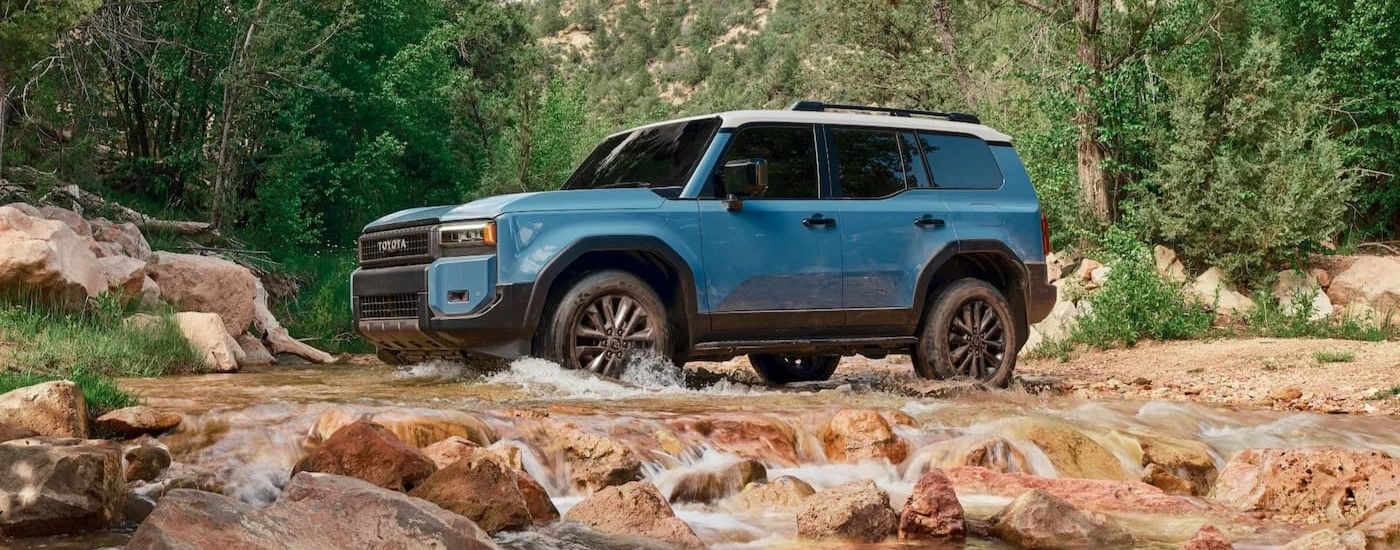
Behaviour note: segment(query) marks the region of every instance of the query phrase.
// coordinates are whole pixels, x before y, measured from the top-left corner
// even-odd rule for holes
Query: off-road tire
[[[568,289],[554,300],[536,337],[535,348],[537,355],[557,362],[566,368],[590,370],[601,375],[616,378],[622,375],[628,361],[640,353],[655,353],[669,359],[674,346],[672,323],[667,315],[667,309],[655,291],[644,281],[631,273],[620,270],[605,270],[586,274],[572,282]],[[622,303],[644,315],[644,319],[635,318],[631,310],[626,311],[634,324],[646,320],[648,330],[643,338],[641,326],[611,326],[612,315],[623,313]],[[595,352],[611,354],[595,363],[589,359],[597,359]],[[584,332],[600,334],[596,336],[583,336]]]
[[[795,382],[818,381],[829,380],[840,362],[841,355],[785,356],[773,354],[750,354],[748,358],[755,372],[770,385],[780,385]]]
[[[1019,334],[1012,309],[1003,294],[987,282],[965,277],[947,286],[929,306],[912,357],[916,372],[920,377],[944,380],[955,379],[974,379],[993,387],[1005,387],[1012,381],[1017,355]]]

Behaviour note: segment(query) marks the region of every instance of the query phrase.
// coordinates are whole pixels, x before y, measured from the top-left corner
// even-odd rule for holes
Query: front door
[[[744,198],[742,209],[730,212],[721,200],[700,200],[702,248],[708,283],[706,292],[710,306],[712,329],[718,337],[757,340],[809,334],[817,328],[839,328],[842,318],[842,243],[836,202],[823,197],[818,165],[818,135],[813,124],[742,127],[729,142],[719,166],[731,160],[761,158],[768,163],[768,185],[762,195]],[[713,184],[717,199],[720,185]]]

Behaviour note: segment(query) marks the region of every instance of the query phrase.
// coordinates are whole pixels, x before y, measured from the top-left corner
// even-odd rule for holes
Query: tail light
[[[1047,256],[1052,253],[1051,245],[1050,234],[1047,216],[1043,212],[1040,219],[1041,223],[1042,241],[1043,253]]]

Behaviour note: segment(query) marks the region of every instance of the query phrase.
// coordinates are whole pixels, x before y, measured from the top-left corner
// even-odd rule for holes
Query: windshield
[[[611,137],[594,150],[565,183],[564,189],[592,189],[634,187],[653,188],[684,187],[722,121],[718,118],[707,118],[659,125],[641,129]]]

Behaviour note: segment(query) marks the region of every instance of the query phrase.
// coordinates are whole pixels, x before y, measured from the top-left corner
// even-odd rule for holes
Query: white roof
[[[627,130],[619,133],[625,133],[648,127],[676,122],[718,117],[723,120],[723,127],[732,128],[750,123],[763,122],[784,122],[844,125],[937,131],[969,134],[990,142],[1010,142],[1012,137],[984,125],[921,117],[899,117],[880,114],[861,114],[845,112],[776,110],[740,110],[664,121]]]

